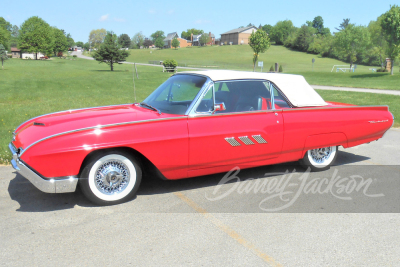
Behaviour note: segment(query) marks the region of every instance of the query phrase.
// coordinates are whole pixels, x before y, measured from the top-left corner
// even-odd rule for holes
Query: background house
[[[209,34],[205,33],[198,35],[194,35],[192,34],[191,36],[192,46],[200,46],[200,37],[205,34],[209,35],[210,39],[210,41],[205,45],[215,45],[215,35],[210,32],[208,33]]]
[[[187,47],[192,45],[191,41],[185,40],[187,39],[180,38],[178,34],[175,32],[171,33],[170,32],[164,40],[163,39],[164,43],[164,48],[172,48],[172,40],[175,38],[177,38],[180,43],[179,47]]]
[[[229,45],[231,42],[233,45],[244,44],[248,44],[251,33],[257,31],[257,27],[253,26],[248,26],[250,27],[237,28],[221,34],[221,43],[223,43]]]
[[[17,48],[13,47],[11,47],[11,50],[12,58],[21,58],[21,50]]]

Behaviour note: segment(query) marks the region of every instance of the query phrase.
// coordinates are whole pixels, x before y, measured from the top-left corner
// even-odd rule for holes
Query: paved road
[[[224,174],[220,174],[176,181],[163,181],[145,177],[136,199],[120,205],[107,207],[96,207],[89,203],[80,192],[65,194],[46,194],[39,191],[9,167],[0,167],[0,261],[2,266],[107,266],[154,266],[159,265],[200,266],[400,266],[400,212],[399,208],[400,158],[400,129],[391,129],[384,138],[376,142],[340,151],[336,166],[325,172],[313,173],[306,177],[306,172],[297,165],[287,164],[243,170],[237,175],[242,181],[218,185]],[[342,188],[338,184],[324,193],[312,193],[312,184],[326,177],[330,182],[333,177],[341,179]],[[289,184],[281,185],[272,192],[274,180],[287,181],[284,171],[295,172]],[[245,190],[253,187],[257,181],[265,185],[265,191]],[[361,189],[350,191],[352,185],[350,180]],[[306,180],[307,184],[302,187],[301,182]],[[286,209],[281,208],[292,201]],[[369,180],[370,186],[365,190]],[[276,192],[284,192],[281,196]],[[277,209],[272,212],[267,209]],[[257,179],[244,181],[249,178]]]
[[[398,91],[396,90],[387,90],[375,89],[359,88],[341,87],[331,86],[311,85],[314,89],[328,90],[349,91],[357,92],[376,93],[380,94],[399,95],[400,97],[400,86]],[[72,52],[73,55],[77,55],[78,57],[86,59],[93,60],[93,58],[82,55],[82,52]],[[203,70],[207,70],[209,69],[203,68],[202,68],[180,67],[176,68],[185,69]],[[140,65],[158,67],[162,67],[162,65],[158,65],[141,63],[137,63],[135,64]],[[134,64],[136,63],[130,62],[122,62],[125,64]]]

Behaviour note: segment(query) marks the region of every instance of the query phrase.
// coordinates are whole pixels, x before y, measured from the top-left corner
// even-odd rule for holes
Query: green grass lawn
[[[354,73],[346,73],[340,72],[336,73],[336,69],[331,73],[333,65],[350,65],[341,61],[329,58],[322,58],[317,55],[309,54],[288,49],[282,46],[277,46],[273,45],[264,53],[260,54],[259,60],[264,62],[263,72],[267,72],[270,68],[276,62],[283,66],[283,71],[287,73],[302,74],[310,84],[321,85],[353,87],[400,90],[400,76],[399,67],[395,65],[395,75],[391,75],[387,73],[377,73],[370,70],[371,66],[365,66],[359,65]],[[151,49],[138,49],[130,50],[131,54],[126,61],[143,63],[168,59],[173,59],[177,60],[179,65],[193,67],[201,67],[252,71],[252,57],[253,53],[249,45],[237,45],[233,46],[218,46],[196,47],[157,50]],[[312,59],[315,58],[314,71],[312,69]],[[262,70],[258,67],[256,71]]]
[[[0,70],[0,163],[7,164],[11,157],[7,147],[12,137],[12,133],[17,126],[28,119],[43,114],[63,110],[87,107],[117,104],[134,103],[133,79],[133,65],[124,64],[116,65],[114,72],[109,71],[108,65],[84,59],[68,60],[55,58],[51,60],[43,61],[12,59],[6,61],[4,71]],[[395,117],[399,118],[400,97],[396,96],[358,93],[349,92],[319,91],[322,96],[327,100],[364,105],[377,105],[388,104]],[[138,66],[139,80],[135,80],[137,101],[141,101],[172,74],[162,72],[162,68],[142,66]]]

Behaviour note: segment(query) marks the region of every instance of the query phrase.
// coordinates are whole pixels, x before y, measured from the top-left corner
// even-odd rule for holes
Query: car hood
[[[103,107],[66,111],[45,115],[28,120],[16,129],[13,143],[15,147],[24,149],[28,146],[37,141],[50,136],[71,131],[105,125],[156,119],[180,116],[179,115],[161,114],[152,110],[141,107],[136,104],[131,104],[127,105],[123,105]]]

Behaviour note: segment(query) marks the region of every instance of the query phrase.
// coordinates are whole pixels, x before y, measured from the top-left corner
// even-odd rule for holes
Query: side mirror
[[[226,110],[226,106],[225,106],[224,102],[220,103],[215,103],[214,106],[213,114],[217,111],[224,111]]]

